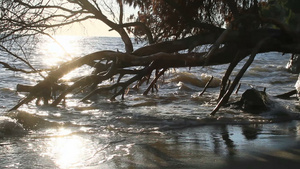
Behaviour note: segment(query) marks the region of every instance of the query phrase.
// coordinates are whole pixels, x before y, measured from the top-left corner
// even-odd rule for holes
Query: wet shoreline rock
[[[247,90],[243,93],[241,99],[237,102],[230,104],[236,106],[235,108],[240,109],[248,113],[257,114],[263,113],[264,112],[270,110],[271,102],[268,96],[265,91],[259,91],[253,88]]]
[[[290,59],[286,66],[286,69],[290,72],[294,74],[296,74],[300,73],[300,55],[298,54],[293,54]]]

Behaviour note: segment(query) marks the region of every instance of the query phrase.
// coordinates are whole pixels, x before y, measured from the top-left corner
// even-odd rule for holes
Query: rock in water
[[[11,135],[21,135],[26,133],[26,131],[20,123],[19,123],[15,120],[9,117],[4,116],[0,116],[0,138]]]
[[[236,102],[235,104],[239,106],[239,108],[240,108],[246,112],[254,114],[259,114],[270,109],[270,102],[269,98],[265,92],[263,91],[259,91],[253,88],[247,90],[243,93],[241,98],[240,101]]]
[[[295,85],[295,90],[296,88],[298,95],[300,92],[300,75],[299,73],[298,79]]]
[[[294,74],[300,73],[300,55],[296,54],[292,55],[292,56],[286,66],[286,69],[290,72]]]

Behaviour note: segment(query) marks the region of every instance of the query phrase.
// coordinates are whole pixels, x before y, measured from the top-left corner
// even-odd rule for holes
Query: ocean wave
[[[211,77],[210,75],[203,73],[199,76],[196,75],[192,73],[188,72],[177,72],[179,73],[174,73],[174,77],[169,80],[170,82],[174,82],[184,84],[189,84],[198,87],[204,87],[210,79]],[[216,87],[220,86],[221,80],[220,78],[214,77],[208,87]]]

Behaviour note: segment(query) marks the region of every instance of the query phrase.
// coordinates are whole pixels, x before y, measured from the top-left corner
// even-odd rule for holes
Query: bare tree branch
[[[36,73],[44,71],[48,71],[51,69],[38,70],[26,71],[28,70],[20,69],[16,68],[4,62],[0,61],[0,65],[1,63],[5,69],[6,68],[9,70],[16,72],[20,72],[28,74],[31,73]]]
[[[12,52],[8,49],[2,45],[0,43],[0,48],[1,48],[6,52],[19,60],[23,62],[30,68],[35,72],[40,72],[38,71],[26,60],[16,54]],[[45,77],[41,74],[40,75],[41,77]],[[7,65],[5,65],[9,67],[11,66]]]

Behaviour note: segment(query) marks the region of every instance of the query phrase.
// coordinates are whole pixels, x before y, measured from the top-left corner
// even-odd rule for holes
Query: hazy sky
[[[79,23],[76,23],[69,26],[66,26],[58,30],[55,34],[58,35],[66,35],[85,36],[118,36],[118,33],[115,31],[109,31],[110,28],[102,22],[97,20],[90,20]]]
[[[66,26],[62,28],[55,33],[57,35],[67,35],[86,36],[119,36],[119,34],[115,31],[109,31],[110,29],[107,25],[100,21],[95,19],[91,19],[80,23],[76,23],[70,26]],[[126,6],[124,6],[124,21],[126,21],[126,19],[129,15],[138,13],[137,12],[137,10]],[[107,15],[108,18],[111,18],[109,17],[111,16]]]

